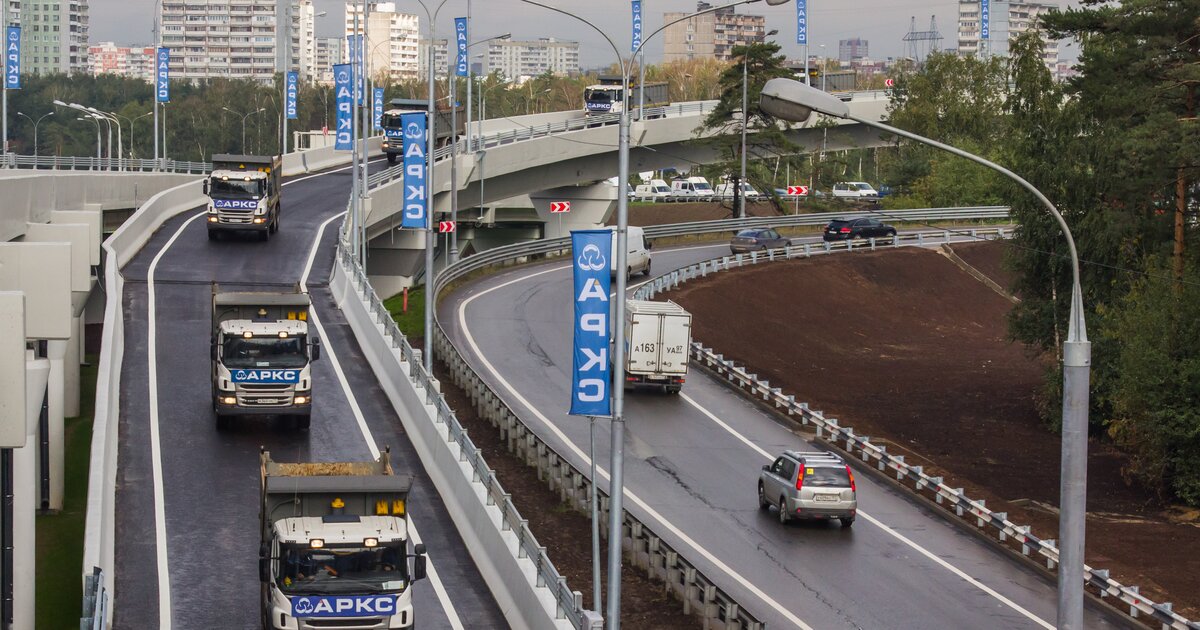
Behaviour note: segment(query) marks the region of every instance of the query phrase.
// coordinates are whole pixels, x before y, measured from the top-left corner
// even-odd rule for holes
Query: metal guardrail
[[[873,210],[851,209],[841,212],[815,213],[766,217],[753,217],[670,224],[645,227],[646,238],[659,238],[731,231],[748,228],[810,226],[824,225],[835,219],[851,217],[869,216],[901,222],[910,221],[931,222],[942,221],[1008,219],[1009,208],[1005,206],[981,206],[976,207],[916,209],[912,210]]]
[[[93,574],[85,576],[82,613],[79,624],[79,630],[104,630],[108,627],[106,621],[109,602],[109,596],[105,588],[103,571],[98,567],[93,569]]]
[[[852,427],[844,426],[784,392],[698,342],[693,342],[690,353],[691,358],[727,380],[747,396],[761,400],[790,416],[798,416],[803,425],[813,424],[819,439],[895,477],[908,490],[935,501],[965,520],[974,520],[978,528],[989,529],[1001,544],[1020,544],[1022,555],[1042,557],[1048,570],[1055,570],[1059,561],[1059,551],[1053,539],[1041,539],[1031,532],[1031,527],[1009,521],[1007,513],[986,508],[985,501],[967,497],[963,488],[954,488],[945,484],[942,477],[926,475],[922,466],[905,463],[905,456],[888,454],[885,446],[873,444],[868,436],[856,435]],[[727,256],[694,264],[659,277],[641,286],[634,294],[634,299],[651,299],[660,292],[677,288],[684,283],[714,273],[744,266],[847,251],[951,242],[961,231],[940,231],[898,235],[894,238],[800,245],[764,252]],[[1168,628],[1178,630],[1200,630],[1200,624],[1173,612],[1171,603],[1157,603],[1140,594],[1139,587],[1124,585],[1110,578],[1110,571],[1085,565],[1086,584],[1092,587],[1101,598],[1111,597],[1126,605],[1129,616],[1138,620],[1144,615]],[[1003,228],[969,230],[970,238],[1008,238],[1012,233]]]
[[[208,173],[211,169],[211,164],[206,162],[181,161],[166,159],[159,160],[149,159],[106,158],[66,156],[31,156],[8,153],[0,156],[0,168],[25,168],[37,170],[73,170],[121,172],[128,171],[156,171],[180,173]]]

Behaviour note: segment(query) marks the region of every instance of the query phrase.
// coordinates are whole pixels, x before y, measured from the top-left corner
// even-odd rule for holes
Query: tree
[[[769,169],[759,160],[797,153],[800,147],[786,136],[790,123],[775,118],[760,109],[758,104],[763,86],[771,78],[792,77],[791,71],[784,67],[785,57],[780,54],[780,45],[773,43],[755,43],[745,46],[735,46],[731,52],[738,61],[725,69],[719,80],[721,95],[719,102],[697,130],[697,136],[709,136],[699,141],[715,149],[720,158],[713,166],[721,173],[740,173],[742,113],[743,63],[747,64],[747,93],[745,117],[749,130],[746,148],[748,159],[747,177],[756,190],[773,192]]]

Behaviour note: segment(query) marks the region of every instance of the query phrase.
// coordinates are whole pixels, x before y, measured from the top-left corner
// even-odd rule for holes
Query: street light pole
[[[762,0],[740,0],[720,6],[711,6],[666,23],[646,37],[632,53],[627,61],[622,57],[620,49],[604,31],[586,19],[562,9],[533,0],[520,0],[525,3],[551,10],[582,22],[602,36],[612,48],[622,73],[622,107],[619,115],[618,136],[618,204],[617,208],[616,279],[613,336],[617,341],[614,345],[613,357],[612,418],[610,436],[610,485],[607,626],[608,630],[620,630],[620,609],[623,511],[624,386],[624,314],[628,273],[628,196],[630,117],[629,81],[633,62],[649,40],[673,24],[698,16]],[[769,5],[781,5],[789,0],[766,0]]]
[[[25,116],[34,122],[34,154],[35,160],[39,154],[38,131],[40,124],[46,117],[54,115],[54,111],[51,111],[38,118],[35,123],[28,115],[21,112],[16,112],[20,115]]]
[[[423,363],[427,373],[432,373],[433,339],[433,305],[435,296],[432,294],[435,276],[434,261],[434,248],[435,244],[433,210],[434,210],[432,188],[434,180],[435,161],[434,157],[436,141],[435,67],[436,49],[436,19],[447,0],[441,0],[434,11],[430,11],[424,0],[417,0],[429,19],[429,47],[427,73],[428,98],[427,109],[427,130],[428,142],[426,178],[427,195],[425,199],[426,221],[426,237],[425,276],[426,292],[424,308],[424,319],[425,329],[423,355]]]
[[[1002,166],[962,150],[877,121],[867,120],[850,114],[848,105],[835,97],[790,79],[771,79],[764,88],[760,107],[778,118],[799,122],[807,119],[812,112],[849,120],[936,148],[985,166],[1014,181],[1035,197],[1054,218],[1065,236],[1071,258],[1072,288],[1068,334],[1063,346],[1063,379],[1061,464],[1057,627],[1061,630],[1083,630],[1084,564],[1084,549],[1086,526],[1087,429],[1088,424],[1091,345],[1087,338],[1082,296],[1079,257],[1073,236],[1063,216],[1044,194],[1024,179]]]
[[[130,121],[131,137],[131,146],[130,157],[132,158],[136,153],[136,146],[135,125],[136,121],[153,114],[153,112],[148,112],[134,118]]]
[[[743,58],[743,77],[741,145],[740,155],[741,161],[740,180],[735,191],[738,201],[738,217],[743,219],[746,215],[746,196],[745,192],[747,177],[747,130],[749,114],[748,107],[748,59],[753,43],[747,43]],[[764,34],[764,39],[778,33],[777,29],[773,29]]]

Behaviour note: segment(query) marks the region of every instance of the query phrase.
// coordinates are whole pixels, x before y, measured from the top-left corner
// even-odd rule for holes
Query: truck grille
[[[383,627],[384,619],[380,618],[329,619],[314,619],[302,619],[300,628],[332,628],[355,629],[373,629]]]
[[[292,405],[293,399],[292,385],[284,384],[239,384],[237,392],[238,404],[244,406],[267,407],[287,407]]]
[[[253,211],[249,210],[242,210],[222,209],[217,212],[220,223],[248,224],[252,222],[253,215]]]

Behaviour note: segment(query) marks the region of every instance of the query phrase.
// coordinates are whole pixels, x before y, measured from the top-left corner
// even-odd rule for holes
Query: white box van
[[[673,196],[679,201],[712,201],[715,197],[715,193],[707,180],[702,177],[689,177],[685,179],[677,179],[672,182]]]
[[[869,184],[865,182],[840,182],[834,185],[832,192],[834,197],[843,198],[856,198],[879,199],[879,193]]]
[[[627,277],[637,273],[642,273],[649,277],[651,270],[650,244],[646,241],[643,228],[636,226],[628,226],[627,231],[628,248],[627,263]],[[615,226],[609,226],[606,228],[613,232],[612,244],[610,254],[610,273],[615,277],[617,271],[616,267],[617,257],[617,235]]]
[[[672,301],[663,302],[627,300],[625,314],[625,388],[650,387],[660,388],[667,393],[678,393],[683,385],[688,369],[688,362],[691,340],[691,314]]]
[[[639,200],[656,202],[669,200],[672,194],[671,188],[662,179],[653,179],[650,184],[638,185],[635,192],[636,196]]]
[[[735,185],[731,183],[725,183],[718,185],[716,191],[716,195],[721,198],[729,200],[734,197]],[[755,201],[761,198],[760,193],[747,183],[742,183],[742,193],[748,201]]]

